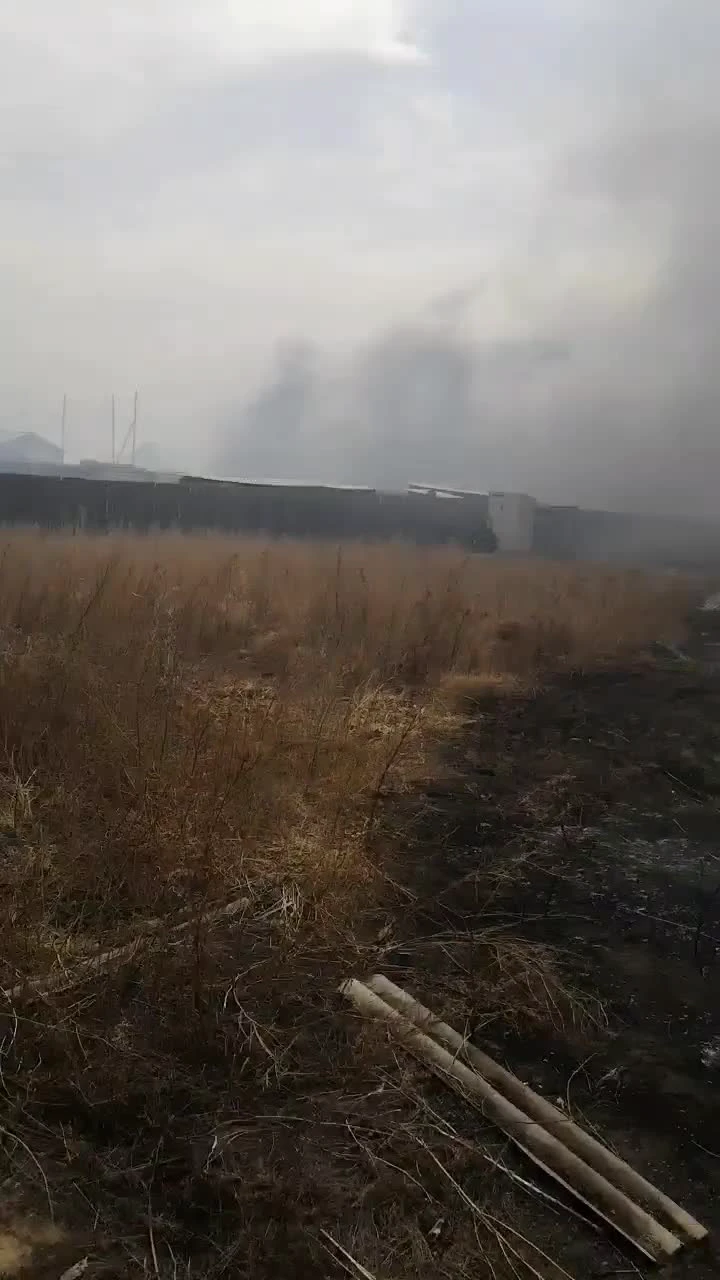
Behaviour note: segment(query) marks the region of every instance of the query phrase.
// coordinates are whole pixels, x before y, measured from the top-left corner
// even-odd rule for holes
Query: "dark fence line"
[[[483,505],[410,494],[386,494],[368,490],[336,490],[323,488],[247,485],[188,479],[175,483],[97,480],[84,478],[0,473],[0,524],[28,525],[51,529],[69,528],[89,531],[178,529],[184,531],[212,530],[307,538],[406,539],[425,546],[454,543],[479,551],[493,551],[495,544]]]
[[[454,544],[480,552],[495,551],[496,541],[488,523],[488,497],[449,499],[422,493],[385,493],[377,491],[298,486],[255,485],[184,477],[178,482],[123,480],[0,472],[0,525],[107,532],[124,529],[147,533],[154,530],[213,531],[299,538],[374,540],[401,539],[425,546]],[[675,518],[539,505],[535,511],[534,554],[557,559],[573,558],[642,565],[720,566],[720,526]]]

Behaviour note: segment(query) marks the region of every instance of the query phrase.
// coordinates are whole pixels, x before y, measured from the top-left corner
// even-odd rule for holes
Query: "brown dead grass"
[[[290,875],[313,893],[339,893],[373,877],[364,849],[383,792],[422,773],[426,745],[452,722],[433,695],[440,688],[462,704],[482,691],[511,689],[559,666],[577,666],[615,658],[676,627],[683,596],[675,582],[658,585],[636,575],[495,562],[447,551],[231,542],[216,538],[74,538],[9,536],[0,550],[0,715],[5,833],[39,836],[33,871],[42,894],[33,893],[23,944],[28,962],[38,901],[46,904],[40,933],[113,926],[137,911],[160,911],[216,896],[245,876]]]
[[[175,536],[55,537],[5,534],[0,552],[0,986],[71,967],[77,955],[123,943],[150,917],[176,918],[243,894],[252,907],[235,929],[190,931],[179,945],[161,932],[133,966],[62,997],[24,1000],[9,1009],[0,1058],[5,1065],[5,1150],[13,1172],[11,1202],[23,1209],[46,1178],[63,1214],[113,1240],[110,1274],[326,1275],[320,1224],[336,1235],[349,1202],[360,1217],[379,1212],[347,1178],[347,1107],[360,1125],[380,1126],[396,1094],[367,1110],[367,1064],[361,1071],[354,1044],[343,1040],[332,994],[337,978],[376,955],[379,909],[388,902],[382,819],[390,795],[423,783],[438,749],[476,704],[540,682],[548,673],[627,659],[658,638],[674,639],[681,629],[688,596],[678,579],[493,559],[397,546],[332,546]],[[232,1153],[222,1126],[248,1115],[282,1115],[290,1107],[325,1140],[302,1170],[275,1121],[251,1126]],[[533,1017],[532,959],[516,944],[495,966],[512,978]],[[395,1276],[433,1274],[433,1254],[416,1232],[393,1266]],[[293,1193],[300,1207],[287,1219],[286,1200]],[[286,1138],[297,1121],[277,1122]],[[236,1162],[244,1149],[246,1186]]]

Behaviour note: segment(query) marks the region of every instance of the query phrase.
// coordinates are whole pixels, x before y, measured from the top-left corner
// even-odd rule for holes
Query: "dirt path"
[[[512,1032],[511,983],[507,1008],[478,1008],[479,1037],[524,1079],[602,1133],[620,1153],[709,1226],[720,1228],[720,679],[717,664],[720,615],[698,617],[689,646],[694,663],[669,658],[658,667],[580,677],[557,683],[536,697],[482,708],[455,762],[457,776],[445,794],[433,793],[423,818],[423,854],[415,871],[418,908],[393,956],[399,974],[419,971],[417,932],[428,940],[422,960],[451,1003],[454,989],[466,996],[472,986],[470,954],[437,947],[444,930],[459,929],[476,940],[478,962],[488,927],[558,948],[564,972],[584,997],[596,1001],[600,1025],[547,1030]],[[604,1239],[573,1223],[570,1243],[566,1228],[542,1214],[533,1221],[535,1239],[545,1240],[576,1274],[612,1275],[628,1266]],[[673,1271],[700,1279],[717,1274],[718,1262],[703,1250],[686,1253]],[[488,875],[499,860],[515,871],[489,894]],[[503,986],[509,962],[498,960],[498,983]]]

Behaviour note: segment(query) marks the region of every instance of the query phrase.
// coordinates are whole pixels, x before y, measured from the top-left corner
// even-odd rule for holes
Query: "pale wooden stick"
[[[363,1280],[375,1280],[375,1277],[359,1262],[325,1229],[321,1229],[321,1233],[350,1264]]]
[[[2,992],[6,999],[13,1001],[26,992],[38,996],[68,990],[106,971],[115,962],[123,964],[133,959],[150,937],[160,932],[166,926],[163,920],[154,920],[146,923],[141,932],[129,942],[81,960],[74,964],[66,971],[61,970],[47,975],[35,975]],[[167,940],[174,939],[194,927],[200,927],[231,918],[241,913],[248,905],[249,899],[242,898],[193,918],[189,918],[167,929]]]
[[[87,1256],[62,1273],[59,1280],[79,1280],[83,1276],[89,1265],[89,1258]]]
[[[368,981],[368,987],[394,1008],[403,1013],[416,1025],[454,1054],[463,1054],[472,1067],[502,1094],[571,1150],[628,1195],[640,1199],[647,1207],[689,1238],[698,1241],[707,1237],[707,1229],[620,1158],[583,1130],[555,1106],[532,1090],[514,1075],[469,1042],[455,1030],[385,977],[377,974]]]
[[[340,989],[364,1015],[385,1020],[404,1045],[483,1113],[560,1183],[653,1261],[666,1260],[682,1246],[677,1238],[559,1141],[500,1094],[482,1077],[466,1066],[368,987],[356,980],[348,980]]]

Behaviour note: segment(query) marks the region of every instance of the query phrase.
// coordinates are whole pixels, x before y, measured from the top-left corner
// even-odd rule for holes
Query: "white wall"
[[[498,543],[498,551],[512,553],[531,552],[533,547],[536,500],[529,495],[510,493],[496,492],[489,494],[488,512],[490,524]]]

